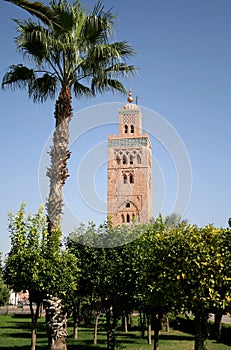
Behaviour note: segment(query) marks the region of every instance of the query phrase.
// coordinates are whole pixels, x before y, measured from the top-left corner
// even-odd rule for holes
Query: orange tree
[[[36,336],[37,322],[39,314],[39,309],[44,300],[48,299],[48,295],[58,295],[65,299],[67,290],[71,291],[77,288],[78,272],[77,264],[75,256],[65,251],[58,253],[54,244],[54,249],[50,246],[48,250],[47,242],[48,236],[46,216],[42,207],[38,211],[36,214],[26,214],[25,209],[26,209],[24,202],[16,215],[9,213],[9,232],[11,240],[11,248],[9,253],[6,258],[3,271],[6,282],[14,291],[28,290],[32,323],[31,344],[31,350],[35,350],[36,344]],[[66,332],[65,322],[56,322],[56,326],[54,332]],[[32,305],[36,305],[35,309]]]
[[[148,236],[146,272],[147,286],[146,292],[149,301],[159,313],[173,309],[178,310],[191,311],[195,316],[195,350],[202,350],[206,349],[205,341],[207,337],[206,327],[209,313],[215,310],[225,313],[230,304],[230,298],[231,276],[229,267],[231,262],[230,243],[231,234],[229,229],[217,229],[211,225],[201,228],[194,225],[192,226],[183,224],[176,228],[167,229],[157,232],[151,226],[150,231],[154,233],[152,237]]]

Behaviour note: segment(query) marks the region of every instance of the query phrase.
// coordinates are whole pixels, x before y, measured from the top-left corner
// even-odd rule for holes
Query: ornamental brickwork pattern
[[[108,136],[108,215],[113,225],[130,224],[134,221],[138,223],[144,223],[149,222],[152,218],[152,149],[150,140],[147,134],[142,135],[142,116],[140,108],[136,104],[129,103],[119,110],[119,136]]]

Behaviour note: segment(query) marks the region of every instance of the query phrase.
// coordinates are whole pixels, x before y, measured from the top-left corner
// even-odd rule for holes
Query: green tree
[[[60,309],[60,300],[57,296],[65,297],[67,290],[71,290],[76,288],[77,281],[76,280],[78,271],[76,267],[77,264],[74,256],[64,251],[60,253],[56,248],[56,244],[52,247],[47,245],[48,234],[47,227],[47,220],[42,206],[36,214],[30,214],[26,215],[25,209],[27,209],[24,202],[16,215],[9,213],[9,230],[11,241],[11,249],[6,259],[4,270],[4,276],[9,286],[15,291],[28,290],[29,294],[30,308],[32,320],[31,350],[34,350],[36,345],[36,332],[40,306],[45,301],[50,302],[48,295],[54,295],[56,302],[56,307]],[[53,327],[54,337],[59,337],[59,333],[66,333],[66,327],[65,320],[60,321],[56,317],[56,328]],[[37,307],[34,309],[33,304]],[[50,318],[52,320],[53,313]]]
[[[137,289],[136,283],[138,262],[135,261],[138,256],[138,249],[136,249],[136,239],[141,235],[146,226],[142,225],[125,226],[112,228],[109,224],[101,225],[97,228],[92,222],[86,228],[83,224],[73,233],[67,238],[67,246],[69,251],[76,255],[79,264],[81,277],[77,294],[90,298],[93,307],[97,305],[98,310],[103,310],[106,314],[107,344],[107,349],[111,350],[115,348],[115,333],[118,319],[125,315],[134,308]]]
[[[194,312],[195,318],[195,350],[202,350],[206,349],[207,327],[208,314],[216,309],[225,312],[230,304],[230,285],[231,281],[229,268],[230,256],[230,230],[216,229],[211,225],[201,228],[194,225],[192,226],[183,224],[178,227],[166,230],[163,235],[156,234],[157,240],[155,244],[150,244],[153,259],[150,268],[150,273],[155,272],[152,277],[153,281],[149,286],[151,292],[156,296],[157,294],[162,295],[166,306],[174,306],[175,309]]]
[[[7,304],[9,300],[9,296],[10,294],[9,289],[5,283],[3,279],[2,271],[1,254],[0,252],[0,306],[3,306]]]
[[[164,239],[166,236],[166,232],[170,230],[170,227],[166,226],[162,217],[158,217],[152,224],[148,225],[145,233],[140,237],[138,245],[139,258],[137,267],[139,270],[138,289],[139,301],[141,310],[146,314],[148,322],[148,343],[151,344],[151,328],[154,328],[154,350],[158,349],[158,338],[161,325],[162,316],[171,310],[173,306],[175,306],[174,283],[171,283],[171,279],[168,279],[165,283],[160,285],[160,279],[159,281],[160,271],[165,267],[164,252],[167,248],[164,243]]]

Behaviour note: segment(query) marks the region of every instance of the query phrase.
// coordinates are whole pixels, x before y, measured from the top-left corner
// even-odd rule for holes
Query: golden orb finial
[[[130,103],[134,102],[133,101],[132,93],[131,89],[129,89],[127,101]]]

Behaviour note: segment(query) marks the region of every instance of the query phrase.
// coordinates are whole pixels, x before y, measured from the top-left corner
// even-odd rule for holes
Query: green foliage
[[[96,4],[92,11],[87,11],[78,0],[71,4],[65,0],[51,2],[48,7],[39,2],[34,3],[26,1],[9,0],[42,20],[44,24],[38,23],[31,20],[15,20],[19,34],[16,40],[18,51],[22,53],[24,58],[34,63],[34,70],[21,64],[11,66],[2,81],[2,87],[26,89],[29,95],[34,101],[43,102],[50,98],[55,98],[56,94],[63,87],[68,86],[76,97],[87,96],[94,96],[97,92],[101,93],[105,91],[119,91],[123,93],[126,91],[123,85],[117,78],[126,77],[134,73],[135,67],[126,63],[127,59],[135,53],[126,41],[118,42],[110,42],[112,31],[114,14],[110,10],[106,12],[100,1]]]
[[[11,249],[5,262],[4,273],[5,278],[10,287],[17,291],[28,289],[30,300],[34,302],[41,302],[47,293],[58,294],[64,296],[69,289],[76,288],[77,269],[75,256],[64,251],[60,253],[60,233],[57,229],[57,234],[52,236],[52,240],[48,235],[47,228],[48,224],[44,212],[44,208],[41,206],[36,214],[31,214],[26,215],[26,206],[24,202],[20,209],[14,216],[13,212],[9,214],[9,230],[11,241]]]
[[[9,298],[9,289],[5,283],[4,282],[2,274],[2,270],[1,257],[1,252],[0,254],[0,306],[4,306],[8,302]]]

